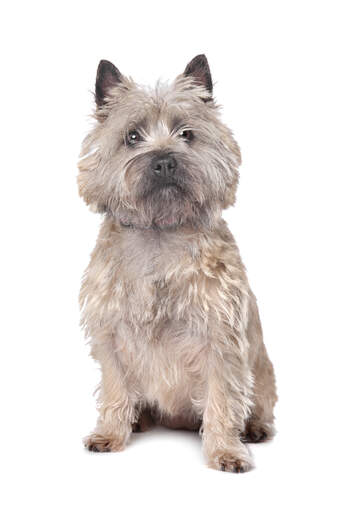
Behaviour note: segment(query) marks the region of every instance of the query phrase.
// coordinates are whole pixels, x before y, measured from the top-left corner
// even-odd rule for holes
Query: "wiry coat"
[[[106,214],[83,283],[81,293],[84,326],[92,344],[92,355],[101,363],[102,375],[99,404],[99,418],[96,430],[85,440],[89,449],[114,451],[124,448],[134,425],[142,428],[147,413],[153,420],[169,426],[195,429],[201,427],[205,452],[211,467],[241,472],[251,467],[251,456],[242,440],[259,440],[273,435],[273,407],[276,400],[273,371],[264,346],[255,297],[252,293],[234,240],[221,216],[221,210],[233,203],[238,178],[239,150],[230,132],[220,121],[210,94],[194,73],[182,75],[170,86],[160,86],[154,91],[146,91],[120,75],[115,68],[106,95],[98,94],[97,125],[85,141],[79,179],[80,191],[86,202]],[[160,186],[150,175],[150,162],[159,152],[175,155],[178,163],[173,187]],[[143,133],[139,144],[131,149],[122,141],[133,126]],[[193,145],[186,144],[176,135],[180,127],[194,132]],[[97,78],[98,89],[102,82]]]

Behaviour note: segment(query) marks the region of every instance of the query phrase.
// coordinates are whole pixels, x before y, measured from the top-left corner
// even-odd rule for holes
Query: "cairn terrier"
[[[92,451],[117,451],[123,449],[133,431],[143,431],[153,423],[175,428],[199,430],[209,466],[223,471],[244,472],[253,467],[252,458],[245,443],[265,441],[274,435],[273,412],[276,396],[274,373],[264,345],[256,300],[252,292],[234,239],[222,217],[222,211],[234,203],[241,157],[239,148],[230,131],[219,118],[219,110],[212,96],[212,80],[206,56],[200,54],[188,64],[184,72],[170,84],[158,83],[155,89],[142,88],[124,75],[109,61],[101,61],[97,70],[95,126],[83,143],[78,179],[80,196],[96,211],[104,214],[103,223],[83,281],[80,298],[86,335],[91,339],[92,355],[100,363],[102,374],[99,397],[99,416],[96,428],[85,440],[85,446]]]

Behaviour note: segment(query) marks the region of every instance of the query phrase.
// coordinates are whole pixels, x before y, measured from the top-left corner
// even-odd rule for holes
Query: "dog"
[[[158,82],[154,89],[144,88],[125,76],[109,61],[100,61],[97,72],[95,95],[95,125],[84,141],[79,164],[78,182],[80,195],[91,209],[103,214],[103,223],[82,284],[80,299],[85,334],[91,341],[91,354],[100,364],[102,377],[99,393],[97,427],[84,441],[90,451],[118,451],[124,449],[133,431],[143,431],[154,423],[173,428],[200,430],[208,466],[219,470],[241,473],[253,468],[252,457],[246,443],[270,440],[275,433],[273,409],[277,399],[274,372],[263,342],[261,325],[255,297],[250,288],[235,240],[222,217],[222,211],[234,204],[241,160],[240,150],[230,130],[222,122],[214,99],[211,73],[205,55],[197,55],[171,84]]]

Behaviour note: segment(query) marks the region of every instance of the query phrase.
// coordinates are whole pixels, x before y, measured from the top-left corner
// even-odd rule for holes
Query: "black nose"
[[[177,164],[177,163],[174,157],[170,155],[164,155],[162,156],[158,156],[153,159],[152,164],[152,169],[153,173],[161,178],[171,178],[174,174]]]

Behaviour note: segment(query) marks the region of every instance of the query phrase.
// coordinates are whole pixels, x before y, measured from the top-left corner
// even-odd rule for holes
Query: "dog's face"
[[[99,211],[112,213],[121,223],[144,227],[164,228],[187,223],[212,225],[223,209],[233,203],[238,179],[237,167],[240,163],[240,151],[229,129],[219,121],[217,108],[212,97],[212,81],[207,61],[204,56],[198,56],[189,63],[185,71],[170,85],[158,84],[154,91],[140,87],[131,80],[126,78],[109,62],[101,61],[98,68],[96,86],[96,126],[85,140],[79,166],[80,173],[78,178],[80,193],[86,202]]]

